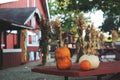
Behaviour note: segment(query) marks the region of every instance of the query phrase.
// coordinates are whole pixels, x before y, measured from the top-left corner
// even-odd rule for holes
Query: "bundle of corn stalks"
[[[77,29],[78,35],[79,36],[77,42],[76,41],[76,46],[77,50],[76,48],[76,53],[78,53],[77,57],[76,62],[78,62],[81,55],[82,56],[84,54],[86,54],[86,47],[85,49],[86,43],[83,38],[83,31],[85,27],[85,23],[84,20],[83,15],[79,15],[81,16],[76,17],[75,21],[77,25]]]
[[[118,32],[115,30],[111,30],[112,38],[112,47],[115,47],[115,42],[117,41],[118,37]]]
[[[59,44],[58,47],[65,45],[64,44],[64,42],[62,38],[62,28],[60,20],[57,18],[52,24],[52,26],[54,34],[55,40],[59,40]]]
[[[75,18],[77,19],[75,20],[78,28],[78,35],[79,35],[76,45],[77,43],[77,48],[76,53],[78,53],[76,62],[78,62],[78,61],[81,55],[82,56],[84,54],[89,54],[89,50],[88,52],[89,49],[93,51],[92,52],[91,54],[98,55],[99,53],[95,50],[99,48],[99,46],[103,44],[103,40],[104,38],[103,34],[99,34],[101,33],[94,28],[94,24],[86,26],[85,22],[84,21],[83,16],[80,16]],[[85,35],[83,38],[84,33],[83,35],[84,32],[85,30]]]

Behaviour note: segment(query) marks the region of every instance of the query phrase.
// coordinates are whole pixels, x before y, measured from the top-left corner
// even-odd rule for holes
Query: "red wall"
[[[4,69],[5,68],[11,67],[18,66],[21,64],[21,56],[20,58],[21,54],[22,53],[5,53],[1,55],[3,56],[3,58],[2,63],[3,63],[1,67]]]
[[[1,4],[0,3],[0,8],[16,8],[27,7],[27,0],[21,0],[13,2],[12,2]]]
[[[14,34],[8,34],[7,37],[7,44],[6,48],[9,49],[15,48],[14,47],[14,46],[17,42],[16,43],[17,39],[16,41],[16,35]]]
[[[41,15],[45,18],[45,15],[44,10],[42,6],[41,0],[36,0],[36,4],[38,8],[40,11]]]
[[[38,52],[38,46],[33,46],[35,47],[30,46],[32,47],[27,47],[28,51],[28,53],[32,51],[36,52],[37,50]]]
[[[0,8],[22,8],[27,7],[27,0],[17,0],[19,1],[12,2],[1,4],[0,3]],[[36,6],[39,10],[42,16],[45,17],[44,10],[41,3],[41,0],[36,0]],[[34,7],[34,0],[29,0],[29,7]]]

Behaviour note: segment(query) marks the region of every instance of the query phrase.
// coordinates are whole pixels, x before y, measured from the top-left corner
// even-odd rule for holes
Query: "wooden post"
[[[0,29],[0,68],[2,68],[2,51],[1,47],[2,43],[1,44],[2,38],[2,31]]]
[[[68,76],[64,76],[64,80],[68,80]]]

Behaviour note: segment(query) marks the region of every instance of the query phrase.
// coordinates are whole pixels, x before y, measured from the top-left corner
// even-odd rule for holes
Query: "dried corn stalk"
[[[112,38],[112,47],[115,47],[115,42],[117,41],[118,37],[118,32],[115,30],[111,30]]]
[[[61,23],[59,19],[57,19],[53,22],[52,26],[54,30],[53,29],[55,40],[59,40],[59,44],[58,47],[60,47],[64,45],[64,42],[62,38],[62,28]]]

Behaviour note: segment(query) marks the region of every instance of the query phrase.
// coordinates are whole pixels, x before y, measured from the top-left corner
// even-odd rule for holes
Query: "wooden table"
[[[32,72],[42,73],[47,74],[60,76],[64,76],[65,78],[65,80],[68,80],[68,77],[77,77],[92,76],[97,76],[97,80],[101,80],[101,76],[106,74],[119,73],[120,73],[120,61],[116,61],[112,62],[101,62],[99,68],[93,70],[85,71],[80,70],[79,66],[77,64],[73,64],[71,69],[69,70],[59,70],[55,67],[57,66],[48,66],[36,67],[32,69]]]

